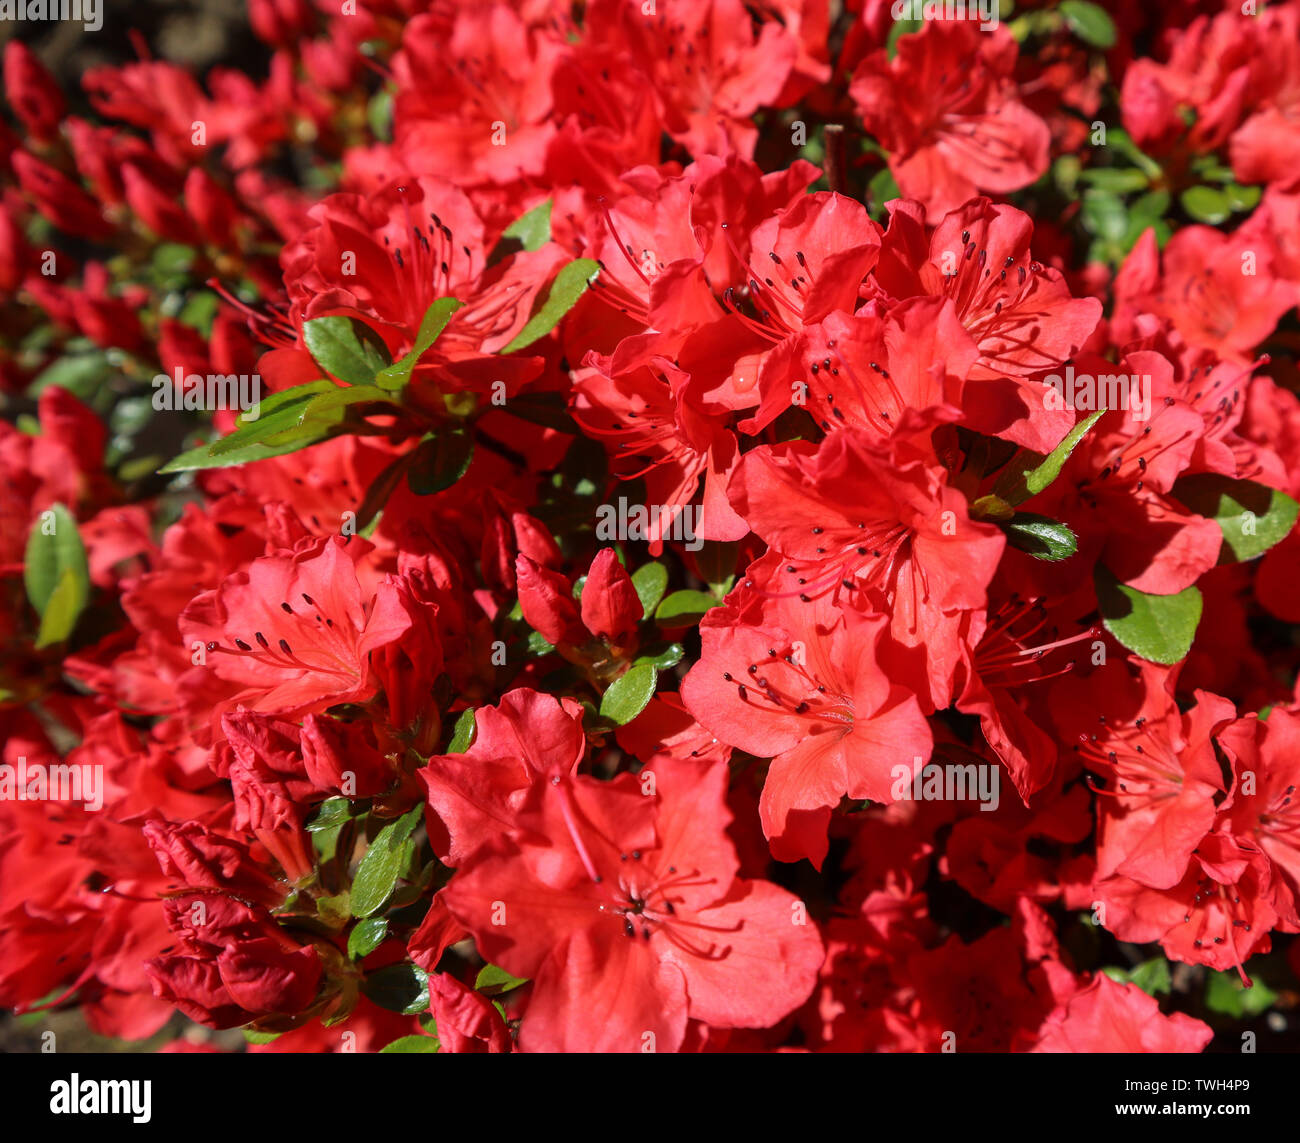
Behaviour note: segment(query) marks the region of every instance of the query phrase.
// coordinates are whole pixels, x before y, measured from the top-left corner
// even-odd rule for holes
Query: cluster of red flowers
[[[847,0],[249,0],[252,29],[268,48],[265,78],[216,67],[202,80],[154,58],[86,72],[78,115],[31,51],[12,41],[3,56],[10,126],[0,120],[0,639],[0,1005],[22,1012],[77,1007],[99,1034],[188,1046],[172,1016],[246,1033],[253,1050],[534,1051],[1197,1051],[1269,1007],[1281,1023],[1300,968],[1300,596],[1300,417],[1293,308],[1300,299],[1300,2],[957,6]]]

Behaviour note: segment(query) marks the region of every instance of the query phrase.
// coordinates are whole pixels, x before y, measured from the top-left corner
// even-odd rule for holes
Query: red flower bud
[[[17,40],[10,40],[4,51],[4,77],[5,93],[10,107],[35,139],[42,142],[52,139],[66,110],[64,98],[52,75],[27,47]]]
[[[581,601],[581,614],[584,624],[592,633],[615,643],[634,630],[643,615],[642,605],[626,569],[619,562],[613,548],[603,548],[593,561],[583,589]]]

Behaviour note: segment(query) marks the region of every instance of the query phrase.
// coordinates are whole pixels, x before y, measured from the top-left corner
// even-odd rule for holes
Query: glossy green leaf
[[[600,702],[599,715],[619,725],[626,724],[639,715],[655,692],[657,681],[657,669],[650,663],[633,667],[617,679],[605,692]]]
[[[1065,463],[1080,441],[1106,411],[1097,410],[1077,423],[1060,443],[1045,458],[1026,449],[1014,455],[995,483],[994,495],[1008,506],[1017,506],[1045,489],[1056,479]]]
[[[157,470],[159,475],[190,471],[237,466],[288,454],[309,447],[319,441],[314,438],[303,438],[275,445],[254,443],[216,455],[212,454],[210,444],[201,445],[179,455]]]
[[[569,263],[560,270],[552,284],[546,300],[515,337],[500,352],[504,354],[513,353],[530,345],[553,330],[564,316],[569,312],[599,273],[599,264],[593,260],[583,258]]]
[[[548,199],[527,212],[510,225],[503,233],[503,237],[517,240],[525,251],[534,251],[539,249],[551,240],[551,228],[552,200]]]
[[[319,379],[311,382],[269,395],[250,410],[239,415],[236,419],[234,432],[209,444],[208,451],[214,458],[255,444],[266,444],[275,435],[302,425],[304,412],[316,398],[340,390],[338,386],[326,379]]]
[[[429,990],[427,974],[416,965],[404,962],[380,969],[366,977],[361,986],[362,992],[374,1003],[387,1010],[409,1015],[425,1011],[429,1006]]]
[[[360,863],[352,885],[351,913],[361,919],[377,912],[386,904],[396,888],[397,881],[411,859],[414,847],[410,837],[423,817],[423,807],[418,807],[384,827],[371,843]]]
[[[27,597],[42,621],[40,638],[48,637],[46,642],[57,642],[69,635],[89,595],[89,573],[86,551],[74,517],[62,503],[56,503],[39,515],[29,535],[25,550],[23,576]],[[52,610],[54,614],[46,629],[46,617]]]
[[[668,583],[668,571],[662,563],[652,562],[639,567],[631,576],[632,582],[642,605],[644,616],[651,616],[662,599]]]
[[[1209,225],[1217,225],[1227,219],[1232,212],[1232,205],[1227,195],[1221,191],[1207,186],[1197,186],[1185,190],[1180,196],[1180,201],[1187,214],[1197,221]]]
[[[440,1045],[438,1038],[424,1035],[414,1034],[399,1038],[380,1049],[381,1054],[439,1053]]]
[[[475,990],[492,996],[500,995],[520,987],[528,982],[528,978],[518,978],[495,965],[488,964],[478,973],[475,983]]]
[[[70,636],[87,600],[87,584],[71,569],[66,569],[50,598],[40,623],[35,644],[37,649],[66,641]]]
[[[354,960],[362,959],[381,945],[387,935],[388,923],[387,918],[370,918],[358,922],[348,936],[348,956]]]
[[[306,348],[317,363],[334,377],[351,385],[372,384],[377,373],[390,364],[386,350],[381,349],[377,336],[362,323],[342,314],[311,319],[304,323],[303,337]]]
[[[1300,505],[1287,494],[1252,481],[1237,480],[1213,473],[1199,473],[1179,478],[1172,490],[1174,497],[1196,513],[1216,521],[1223,533],[1224,542],[1219,559],[1220,563],[1251,560],[1261,555],[1289,534],[1296,520]]]
[[[1149,661],[1169,665],[1179,662],[1186,657],[1196,633],[1203,607],[1201,594],[1194,585],[1174,595],[1160,596],[1143,593],[1119,582],[1109,570],[1098,564],[1093,577],[1105,627],[1125,647]]]
[[[1115,46],[1117,35],[1115,25],[1109,14],[1100,6],[1087,0],[1064,0],[1058,8],[1071,32],[1086,44],[1105,51]]]
[[[412,371],[422,355],[436,342],[454,313],[465,304],[454,297],[444,297],[436,300],[429,306],[421,322],[416,339],[411,349],[398,361],[378,371],[374,377],[375,383],[381,388],[389,390],[400,389],[408,382]]]
[[[666,670],[674,666],[681,661],[685,653],[682,644],[675,642],[670,643],[653,645],[644,649],[634,661],[634,666],[648,663],[660,670]]]
[[[712,594],[690,589],[674,592],[661,602],[655,613],[656,620],[662,626],[673,627],[693,625],[711,608],[718,605],[719,601]]]
[[[453,754],[466,752],[472,745],[476,732],[476,722],[474,709],[470,708],[461,712],[455,724],[452,737],[445,753]]]
[[[1021,512],[1000,524],[1012,546],[1038,559],[1054,562],[1066,559],[1077,551],[1077,539],[1073,531],[1066,524],[1044,516]]]
[[[445,429],[425,437],[415,451],[406,468],[406,479],[411,490],[419,495],[429,495],[449,488],[464,476],[472,463],[474,446],[471,434],[463,429]]]
[[[353,809],[350,801],[346,797],[338,796],[327,799],[307,823],[306,828],[308,832],[324,831],[340,827],[353,816]]]

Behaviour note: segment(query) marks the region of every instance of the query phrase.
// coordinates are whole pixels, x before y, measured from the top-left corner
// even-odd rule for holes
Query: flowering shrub
[[[881,0],[249,0],[270,66],[192,74],[160,58],[91,68],[67,96],[21,41],[3,51],[8,123],[0,126],[0,591],[0,1004],[34,1021],[76,1007],[97,1034],[155,1045],[285,1051],[1165,1051],[1246,1050],[1286,1029],[1300,971],[1300,554],[1299,245],[1300,3],[891,4]]]

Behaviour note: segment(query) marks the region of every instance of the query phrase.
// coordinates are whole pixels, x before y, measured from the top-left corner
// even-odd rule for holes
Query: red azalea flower
[[[882,663],[882,644],[887,641],[885,618],[837,610],[826,600],[808,604],[765,596],[741,586],[723,607],[712,609],[701,623],[703,654],[682,684],[682,700],[689,711],[722,742],[772,760],[760,804],[763,827],[777,859],[791,861],[807,856],[819,868],[827,851],[826,824],[842,797],[892,802],[902,766],[909,789],[913,774],[930,755],[931,735],[915,698],[905,687],[891,683]]]
[[[802,600],[831,595],[865,610],[880,609],[890,613],[893,638],[907,646],[942,645],[944,633],[956,628],[961,612],[985,606],[987,587],[1006,541],[998,528],[970,518],[965,498],[946,483],[942,468],[900,443],[883,455],[876,434],[847,430],[829,435],[819,446],[802,441],[760,447],[744,455],[729,488],[734,507],[780,558],[750,576],[761,589]]]
[[[923,226],[924,212],[916,203],[893,202],[874,283],[887,297],[898,299],[928,295],[951,298],[959,319],[979,347],[979,356],[969,369],[965,410],[971,426],[1040,452],[1049,452],[1071,427],[1069,418],[1046,403],[1046,390],[1035,380],[1060,366],[1088,341],[1098,322],[1102,307],[1095,298],[1073,298],[1061,273],[1031,258],[1030,246],[1034,224],[1029,216],[1010,206],[979,197],[946,215],[928,238]]]
[[[1090,986],[1078,992],[1049,1016],[1032,1051],[1061,1053],[1136,1052],[1150,1053],[1201,1052],[1213,1037],[1213,1029],[1201,1021],[1179,1013],[1166,1016],[1160,1012],[1157,1000],[1134,984],[1118,984],[1104,973],[1098,973]]]
[[[1049,135],[1047,125],[1020,102],[1013,77],[1018,45],[1003,25],[986,34],[970,21],[925,20],[919,32],[899,38],[896,55],[891,61],[883,48],[857,66],[849,92],[867,128],[890,154],[890,168],[905,198],[918,199],[935,219],[984,190],[1005,193],[1029,185],[1047,170]]]
[[[767,882],[737,880],[735,852],[725,835],[725,767],[694,761],[663,761],[650,773],[600,783],[585,776],[542,786],[512,833],[492,842],[458,873],[446,891],[448,908],[471,930],[484,956],[514,974],[534,981],[518,1042],[525,1051],[675,1051],[682,1043],[688,1018],[723,1027],[765,1027],[787,1014],[809,994],[822,958],[822,944],[799,899]]]
[[[342,702],[363,701],[373,696],[376,686],[369,662],[370,653],[400,638],[413,622],[393,583],[380,584],[371,598],[363,597],[355,566],[342,539],[310,542],[290,554],[263,557],[225,580],[218,589],[201,594],[181,613],[180,626],[186,642],[204,646],[211,672],[235,689],[231,701],[268,714],[303,714]]]
[[[1079,700],[1058,718],[1064,734],[1078,737],[1074,748],[1083,763],[1098,777],[1093,787],[1102,795],[1098,810],[1098,877],[1121,875],[1157,889],[1170,889],[1182,879],[1202,839],[1213,828],[1224,789],[1213,738],[1237,713],[1231,701],[1197,691],[1195,707],[1183,714],[1173,700],[1175,673],[1147,664],[1138,673],[1117,665],[1095,671],[1084,683],[1071,682],[1069,692]]]
[[[1279,706],[1270,711],[1266,719],[1255,716],[1239,719],[1217,731],[1216,740],[1232,762],[1233,782],[1230,800],[1223,809],[1235,836],[1252,841],[1271,861],[1270,899],[1283,931],[1300,931],[1300,800],[1297,796],[1297,737],[1300,733],[1300,717],[1293,711]]]

